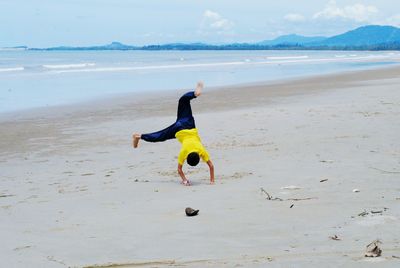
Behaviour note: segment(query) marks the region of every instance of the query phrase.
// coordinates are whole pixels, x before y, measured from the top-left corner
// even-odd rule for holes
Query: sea
[[[42,51],[20,50],[0,50],[0,113],[17,112],[35,108],[73,104],[101,99],[108,99],[117,95],[143,92],[192,89],[198,80],[204,81],[206,87],[215,87],[254,83],[262,83],[334,73],[368,69],[379,68],[400,63],[400,51],[296,51],[284,50],[276,51],[272,50],[262,51]]]

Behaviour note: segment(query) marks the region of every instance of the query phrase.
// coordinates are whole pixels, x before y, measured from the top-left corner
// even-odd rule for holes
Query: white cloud
[[[394,15],[386,19],[386,23],[385,24],[393,25],[394,26],[399,26],[400,28],[400,14],[395,14],[397,15]]]
[[[299,14],[289,13],[291,14],[286,14],[284,17],[285,20],[291,22],[300,22],[305,21],[305,17],[303,15]]]
[[[234,23],[228,19],[224,18],[218,13],[210,10],[206,10],[203,15],[202,26],[202,28],[206,28],[213,29],[219,31],[228,31],[232,29],[234,25]]]
[[[379,11],[375,6],[369,5],[358,4],[350,5],[342,7],[338,7],[335,0],[331,0],[323,10],[316,13],[313,16],[314,19],[338,19],[338,18],[356,21],[357,22],[366,22],[372,19]]]
[[[381,25],[389,25],[397,27],[400,27],[400,13],[385,18],[381,18],[378,20],[373,21],[372,24]]]

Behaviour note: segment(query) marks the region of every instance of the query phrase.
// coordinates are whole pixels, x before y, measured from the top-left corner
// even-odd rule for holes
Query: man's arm
[[[208,160],[207,163],[208,167],[209,165],[210,173],[210,184],[214,184],[215,181],[214,176],[214,166],[211,160]]]
[[[189,183],[189,182],[185,176],[185,175],[182,169],[182,165],[180,164],[178,164],[178,168],[177,169],[180,176],[182,180],[182,183],[185,184]]]

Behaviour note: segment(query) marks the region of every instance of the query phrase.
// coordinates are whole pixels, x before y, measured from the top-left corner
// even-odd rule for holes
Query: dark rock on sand
[[[199,210],[196,210],[189,207],[188,206],[185,210],[186,215],[189,216],[194,216],[198,215]]]

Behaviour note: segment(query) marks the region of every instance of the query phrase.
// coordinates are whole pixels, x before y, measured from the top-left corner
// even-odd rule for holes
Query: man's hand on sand
[[[202,92],[203,86],[204,88],[204,83],[201,81],[200,80],[197,84],[195,91],[195,93],[194,93],[196,97],[200,96]]]
[[[141,137],[141,135],[136,133],[131,137],[133,137],[133,141],[132,145],[133,143],[133,148],[137,148],[138,146],[139,141]]]
[[[192,185],[190,181],[186,179],[182,181],[181,180],[181,184],[185,186],[191,186]]]

